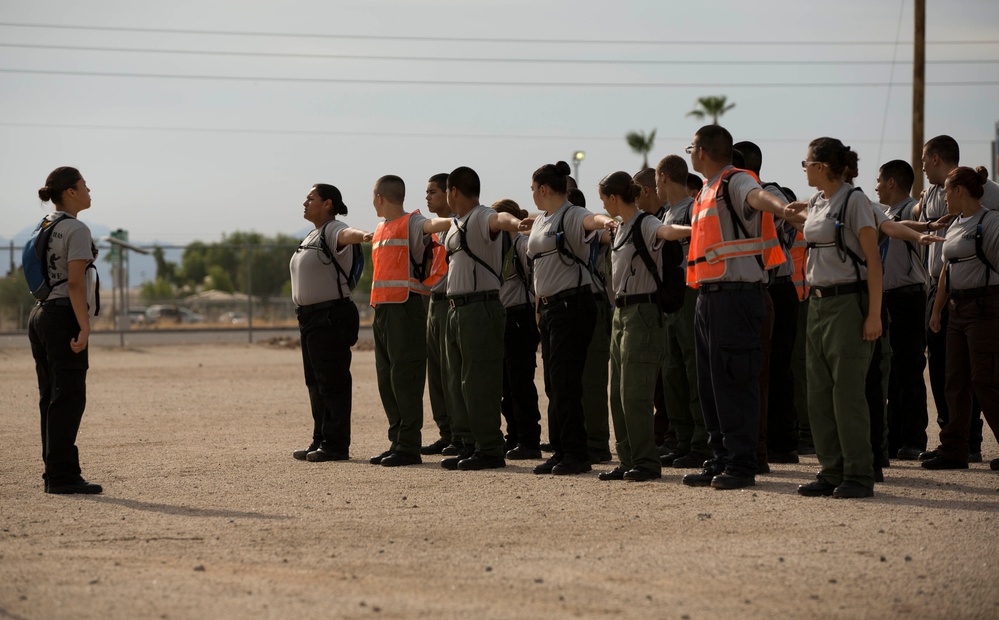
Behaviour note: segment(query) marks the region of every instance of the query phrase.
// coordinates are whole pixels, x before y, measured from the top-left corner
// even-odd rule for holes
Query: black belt
[[[811,286],[809,296],[819,298],[826,298],[849,294],[855,294],[867,291],[867,282],[851,282],[853,283],[825,286]]]
[[[437,293],[431,292],[430,297],[431,301],[437,302],[444,301],[447,297],[446,293]]]
[[[999,285],[994,286],[980,287],[971,289],[953,290],[950,291],[949,296],[953,299],[970,299],[999,294]]]
[[[785,284],[789,284],[793,283],[793,276],[778,276],[774,278],[772,285]]]
[[[73,307],[70,298],[66,297],[62,298],[57,298],[49,300],[45,300],[37,302],[41,306],[58,306]]]
[[[529,303],[523,303],[505,308],[508,315],[516,313],[525,312],[534,312],[534,305]]]
[[[751,283],[747,282],[715,282],[702,284],[698,287],[700,292],[741,291],[761,291],[765,288],[765,284],[760,282]]]
[[[657,294],[653,293],[649,293],[645,294],[637,294],[617,297],[615,301],[615,307],[620,308],[641,303],[658,303]]]
[[[296,316],[303,316],[318,311],[349,303],[352,303],[351,298],[344,298],[303,306],[296,306],[295,310]]]
[[[496,290],[492,291],[473,293],[454,295],[448,295],[446,298],[450,307],[453,308],[463,306],[472,303],[499,299],[499,294]]]
[[[914,284],[886,290],[885,294],[900,294],[921,293],[925,294],[925,288],[923,284]]]
[[[591,289],[589,285],[582,286],[570,289],[566,289],[552,295],[540,297],[539,298],[542,305],[547,305],[566,298],[591,292]]]

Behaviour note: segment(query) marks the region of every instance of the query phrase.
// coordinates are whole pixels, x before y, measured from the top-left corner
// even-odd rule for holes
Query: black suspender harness
[[[845,241],[842,221],[844,213],[848,206],[849,200],[853,193],[863,191],[859,188],[855,187],[850,190],[845,198],[841,208],[835,219],[835,241],[831,242],[821,243],[807,242],[807,249],[821,249],[834,247],[837,249],[840,260],[846,263],[847,257],[851,260],[855,273],[857,283],[863,282],[860,272],[860,266],[866,266],[866,261],[849,248]]]
[[[947,286],[946,291],[949,295],[951,286],[950,271],[950,267],[954,264],[961,263],[976,259],[982,262],[986,269],[985,280],[985,287],[989,287],[990,277],[992,272],[998,272],[988,259],[984,252],[983,245],[983,223],[985,216],[991,211],[983,206],[976,227],[974,240],[975,246],[975,253],[969,256],[957,258],[948,259],[946,267],[947,273]]]
[[[565,239],[564,226],[564,218],[569,209],[565,209],[560,217],[556,227],[555,240],[555,249],[535,255],[532,259],[532,265],[534,260],[554,254],[558,254],[561,262],[568,266],[576,263],[580,268],[577,286],[582,286],[582,269],[586,269],[590,273],[592,281],[596,282],[598,279],[594,273],[593,264],[599,252],[599,243],[590,247],[590,261],[585,261],[579,258],[568,245]],[[603,281],[596,286],[602,288]],[[570,205],[570,208],[577,208],[576,205]]]
[[[476,262],[480,264],[488,270],[499,282],[502,287],[504,281],[501,275],[494,270],[491,266],[472,252],[467,242],[466,231],[459,223],[458,217],[454,216],[452,224],[458,233],[459,249],[454,251],[446,249],[446,261],[450,263],[451,256],[458,251],[463,251]],[[473,267],[473,287],[477,289],[477,272]]]

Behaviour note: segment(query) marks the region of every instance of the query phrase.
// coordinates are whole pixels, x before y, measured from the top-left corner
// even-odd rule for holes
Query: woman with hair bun
[[[540,340],[535,312],[535,303],[531,280],[531,269],[527,254],[528,238],[522,234],[503,231],[498,234],[505,235],[502,271],[503,283],[499,291],[499,298],[506,311],[504,340],[503,383],[501,410],[507,424],[507,447],[506,458],[513,460],[541,459],[540,437],[541,431],[537,389],[535,383],[536,356]],[[520,221],[529,216],[514,200],[504,199],[491,205],[494,210],[511,214]]]
[[[999,298],[999,215],[983,207],[981,202],[988,174],[984,168],[957,167],[946,176],[944,190],[948,213],[959,217],[948,229],[943,247],[944,266],[941,272],[929,326],[935,333],[941,330],[941,315],[945,304],[949,304],[950,315],[946,335],[946,397],[950,418],[940,432],[940,445],[921,466],[928,469],[968,469],[969,439],[973,396],[977,396],[984,417],[994,434],[999,434]],[[991,460],[991,469],[999,470],[999,458]]]
[[[588,266],[589,244],[594,231],[601,230],[610,219],[574,205],[567,198],[567,181],[570,170],[566,161],[541,166],[533,173],[531,188],[535,205],[545,213],[531,222],[521,223],[521,231],[530,230],[528,252],[534,263],[534,284],[541,336],[545,389],[549,399],[548,414],[549,436],[554,455],[533,470],[537,474],[571,475],[591,471],[582,403],[582,377],[587,351],[596,321],[596,307],[591,289],[592,277]]]
[[[335,216],[348,214],[339,189],[329,184],[315,184],[304,201],[304,218],[316,227],[306,237],[290,260],[292,298],[298,319],[306,384],[308,388],[314,424],[312,438],[308,448],[294,451],[293,458],[313,462],[348,460],[351,434],[352,380],[350,369],[352,345],[356,343],[359,327],[358,309],[351,299],[347,279],[353,267],[352,244],[371,240],[373,233],[350,227]]]
[[[817,455],[821,468],[814,482],[799,486],[798,493],[805,496],[832,496],[840,498],[872,497],[875,479],[868,407],[865,396],[865,378],[873,355],[874,343],[881,335],[882,269],[868,269],[868,265],[881,266],[877,242],[877,225],[871,200],[848,182],[857,176],[858,155],[837,139],[824,137],[812,141],[802,164],[809,185],[819,190],[808,202],[808,216],[802,231],[808,243],[807,280],[811,284],[806,336],[807,357],[808,413]]]
[[[662,273],[661,240],[675,240],[690,236],[690,227],[667,225],[639,208],[635,201],[642,189],[627,172],[619,171],[606,176],[599,184],[599,196],[608,214],[621,220],[607,225],[616,229],[611,246],[611,282],[615,299],[610,342],[610,405],[620,466],[599,476],[601,480],[647,481],[660,478],[662,466],[654,438],[653,401],[656,383],[665,354],[666,338],[665,320],[660,306],[656,278],[636,248],[644,246],[658,274]]]
[[[37,195],[42,202],[52,202],[56,208],[44,218],[40,226],[53,226],[45,252],[44,260],[51,291],[45,299],[36,303],[29,316],[28,334],[38,380],[42,446],[44,491],[53,494],[100,494],[103,488],[82,478],[76,439],[86,404],[86,378],[89,362],[90,319],[99,312],[98,289],[90,272],[98,254],[88,227],[78,219],[78,214],[91,206],[90,190],[79,171],[71,167],[60,167],[51,172]]]

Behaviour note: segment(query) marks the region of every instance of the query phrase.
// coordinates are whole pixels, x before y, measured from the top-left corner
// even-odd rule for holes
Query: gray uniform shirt
[[[943,185],[931,185],[925,191],[921,201],[921,208],[920,221],[933,221],[947,214]],[[929,277],[934,281],[938,278],[943,266],[942,248],[944,244],[936,243],[929,246],[928,273]],[[993,210],[999,210],[999,185],[991,180],[987,180],[983,188],[984,192],[981,203],[984,207]],[[942,237],[947,235],[947,229],[929,232]]]
[[[309,233],[292,256],[290,262],[290,269],[293,303],[297,306],[305,306],[340,299],[341,288],[344,297],[350,298],[350,292],[345,278],[340,275],[336,268],[322,250],[319,241],[321,227]],[[325,242],[334,259],[347,275],[353,267],[353,256],[349,246],[337,248],[337,239],[340,232],[348,227],[346,223],[333,219],[325,227]]]
[[[68,216],[52,230],[46,260],[49,278],[52,283],[69,278],[69,261],[84,260],[90,265],[96,260],[98,252],[93,242],[91,233],[87,225],[68,213],[60,211],[54,211],[45,216],[51,222],[64,215]],[[94,269],[85,269],[85,276],[89,316],[93,316],[96,309],[95,296]],[[48,297],[49,300],[69,297],[69,285],[67,281],[54,286]]]
[[[810,243],[836,243],[837,220],[842,223],[844,244],[863,260],[865,256],[861,248],[858,235],[862,228],[869,227],[878,231],[874,213],[875,208],[863,192],[851,192],[855,188],[850,184],[844,183],[834,195],[827,199],[819,192],[812,196],[808,203],[807,218],[803,231],[806,240]],[[849,256],[841,260],[838,247],[811,247],[808,252],[806,275],[809,284],[815,286],[827,286],[855,282],[857,277],[853,262]],[[867,266],[859,265],[860,279],[867,280]],[[845,209],[843,204],[849,194],[849,204]]]
[[[657,288],[654,278],[645,263],[635,250],[634,235],[641,234],[656,266],[657,272],[661,274],[662,257],[661,250],[663,242],[655,236],[662,223],[654,216],[643,217],[640,231],[634,228],[639,216],[640,212],[626,222],[622,223],[615,234],[612,246],[612,286],[615,297],[656,292]]]
[[[993,266],[999,268],[999,214],[983,209],[966,220],[957,220],[949,226],[943,246],[942,253],[944,260],[970,258],[970,260],[950,264],[947,277],[950,290],[965,290],[986,286],[986,274],[988,273],[988,285],[999,285],[999,273],[989,270],[984,263],[975,256],[975,237],[978,224],[981,222],[983,230],[983,251],[986,257]]]
[[[926,283],[927,272],[924,266],[922,249],[920,245],[910,242],[889,238],[887,242],[888,246],[884,261],[884,274],[883,287],[886,292],[896,288]],[[912,220],[912,211],[917,202],[909,196],[891,207],[883,207],[883,211],[888,218],[897,221]]]
[[[444,245],[450,255],[447,288],[447,295],[457,295],[478,292],[495,291],[499,289],[502,266],[502,244],[498,234],[494,240],[489,230],[489,218],[497,212],[483,205],[478,205],[453,223],[446,235]],[[493,273],[462,250],[459,237],[460,231],[464,231],[466,241],[471,253],[486,263]]]
[[[503,267],[504,282],[500,289],[500,301],[505,308],[526,304],[534,304],[534,299],[530,289],[531,285],[530,267],[527,257],[527,248],[528,238],[520,234],[509,233],[504,231],[499,234],[512,236],[511,247],[513,253],[510,257],[509,265],[505,255]],[[518,272],[512,261],[520,262],[521,272],[529,279],[526,283],[518,276]]]
[[[536,218],[528,240],[528,252],[534,263],[534,290],[536,295],[543,297],[553,295],[563,290],[592,285],[592,279],[588,269],[571,258],[559,253],[556,246],[556,232],[563,230],[567,248],[585,264],[588,260],[590,250],[588,242],[592,235],[583,228],[583,220],[591,214],[586,208],[574,206],[567,202],[550,215],[543,215]]]
[[[691,221],[691,211],[695,200],[691,197],[686,197],[675,205],[667,205],[667,208],[664,219],[664,223],[668,224],[689,226]],[[690,238],[688,237],[680,240],[682,248],[684,272],[686,278],[686,264],[688,259],[690,242]]]
[[[729,178],[729,192],[733,205],[735,214],[740,218],[749,237],[756,238],[760,236],[761,224],[760,212],[748,205],[746,198],[752,191],[761,187],[749,173],[736,173]],[[734,257],[726,261],[726,273],[715,282],[767,282],[768,275],[761,266],[757,256]],[[716,204],[723,240],[730,241],[742,237],[735,226],[719,186]],[[709,180],[702,193],[715,184],[721,173],[733,166],[726,166],[723,170]]]

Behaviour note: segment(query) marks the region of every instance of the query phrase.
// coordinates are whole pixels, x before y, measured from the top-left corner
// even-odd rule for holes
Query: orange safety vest
[[[439,233],[433,233],[432,237],[435,245],[432,251],[432,260],[430,272],[423,281],[423,284],[431,288],[441,280],[447,273],[448,266],[446,254],[446,250],[441,243]]]
[[[806,277],[807,247],[807,242],[802,238],[797,238],[794,243],[790,251],[791,256],[794,264],[794,271],[792,277],[792,281],[797,291],[799,301],[803,301],[808,298],[809,288]]]
[[[727,260],[739,257],[760,256],[763,268],[769,270],[784,264],[786,258],[778,240],[772,214],[762,211],[761,237],[749,238],[739,238],[738,227],[741,222],[734,222],[737,238],[730,240],[723,239],[718,210],[719,194],[724,195],[727,188],[723,186],[734,173],[744,172],[750,174],[759,183],[757,175],[750,171],[732,168],[721,173],[713,185],[701,190],[692,208],[692,231],[688,256],[687,285],[696,289],[700,283],[720,280],[727,273]]]
[[[404,303],[412,292],[425,295],[429,293],[429,287],[413,276],[409,242],[409,221],[411,214],[406,214],[394,220],[381,222],[377,225],[372,242],[372,254],[373,272],[370,303],[373,308],[382,303]]]

